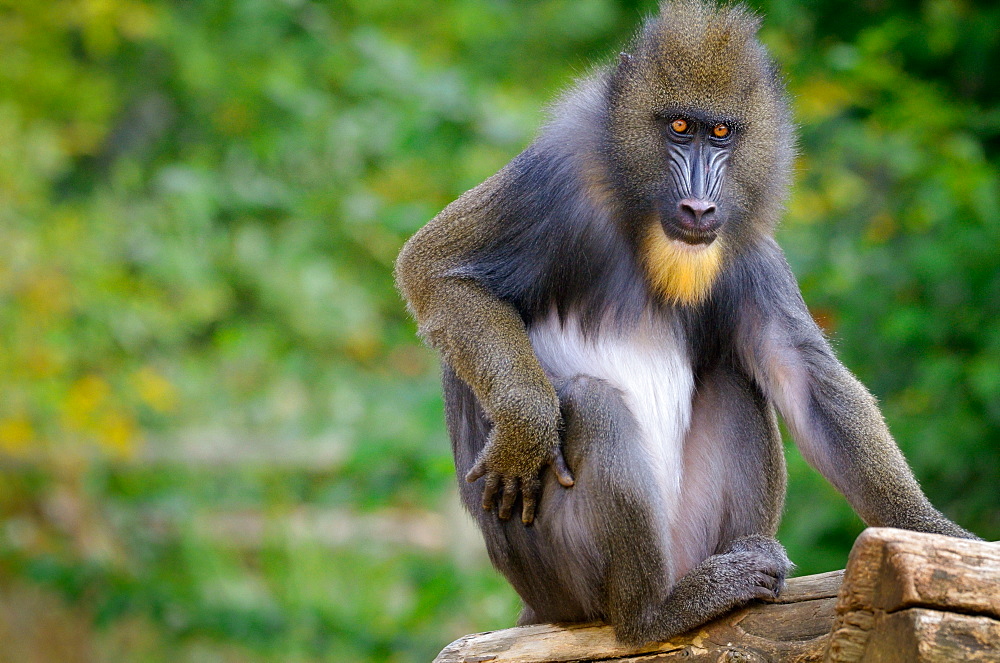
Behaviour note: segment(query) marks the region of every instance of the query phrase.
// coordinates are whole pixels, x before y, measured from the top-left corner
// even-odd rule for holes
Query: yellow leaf
[[[833,81],[821,79],[813,79],[800,87],[796,92],[796,106],[800,119],[806,123],[816,122],[827,118],[839,112],[852,101],[851,91],[843,85]]]
[[[64,424],[71,430],[83,430],[87,428],[94,414],[107,400],[110,394],[110,388],[104,380],[97,376],[90,375],[77,380],[70,388],[63,406],[63,414]]]
[[[157,412],[164,413],[172,412],[176,410],[178,399],[177,391],[173,384],[151,367],[144,367],[132,375],[132,383],[142,402]]]
[[[21,299],[30,313],[40,321],[52,320],[62,316],[71,308],[72,285],[66,277],[58,273],[53,272],[39,275],[28,282],[20,294]]]
[[[135,424],[132,419],[115,410],[102,416],[97,426],[98,444],[106,451],[117,457],[131,457],[135,451],[137,437]]]
[[[865,239],[874,244],[881,244],[887,241],[896,235],[899,229],[899,225],[895,218],[884,212],[873,217],[866,228],[865,235]]]
[[[17,416],[9,419],[0,420],[0,452],[13,456],[24,456],[34,440],[35,434],[32,424],[26,417]]]

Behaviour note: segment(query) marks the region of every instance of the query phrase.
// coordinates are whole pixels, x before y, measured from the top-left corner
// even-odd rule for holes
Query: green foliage
[[[457,512],[434,359],[420,344],[391,283],[391,263],[404,239],[455,197],[497,170],[531,140],[547,100],[593,63],[612,58],[652,1],[469,2],[251,0],[44,2],[4,0],[0,10],[0,338],[0,624],[7,595],[28,586],[58,595],[68,623],[83,623],[78,649],[92,660],[424,661],[457,635],[511,624],[518,608],[512,591],[489,570],[476,536]],[[1000,223],[1000,69],[1000,8],[952,0],[867,5],[847,11],[840,3],[763,2],[766,41],[787,73],[802,131],[798,180],[780,236],[814,313],[834,338],[842,357],[882,401],[887,419],[934,503],[985,537],[1000,537],[1000,319]],[[791,451],[791,488],[782,536],[803,573],[840,567],[861,524],[837,494]],[[50,642],[0,628],[0,638],[45,652]]]
[[[815,315],[826,325],[843,360],[882,401],[883,412],[933,502],[958,521],[985,536],[996,538],[1000,525],[996,488],[1000,432],[1000,345],[997,338],[1000,273],[995,266],[1000,239],[1000,181],[997,170],[1000,125],[996,73],[984,64],[997,58],[1000,33],[979,28],[998,19],[997,8],[975,10],[959,3],[931,2],[915,13],[898,12],[846,27],[843,17],[797,16],[795,29],[771,39],[787,65],[803,128],[799,181],[781,237]],[[795,463],[785,531],[794,531],[799,563],[804,570],[821,569],[810,562],[813,552],[826,550],[825,540],[837,539],[832,566],[843,564],[843,546],[861,526],[839,499],[823,501],[838,505],[837,511],[795,508],[820,489],[814,478],[799,477],[800,463]]]

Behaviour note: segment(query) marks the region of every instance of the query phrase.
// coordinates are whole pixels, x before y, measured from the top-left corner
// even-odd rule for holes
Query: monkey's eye
[[[671,121],[671,128],[675,133],[683,134],[687,132],[690,126],[688,121],[684,119],[678,118]]]
[[[712,130],[713,136],[720,139],[725,139],[730,135],[731,131],[730,127],[723,123],[719,123],[714,126]]]

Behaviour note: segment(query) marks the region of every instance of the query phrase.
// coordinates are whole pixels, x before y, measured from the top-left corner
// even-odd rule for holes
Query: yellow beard
[[[653,290],[672,304],[693,305],[701,302],[708,297],[722,264],[722,249],[719,238],[709,245],[692,246],[667,237],[658,223],[652,223],[642,248],[644,263]]]

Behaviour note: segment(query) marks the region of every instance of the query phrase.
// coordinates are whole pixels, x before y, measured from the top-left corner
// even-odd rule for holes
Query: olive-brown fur
[[[532,144],[496,174],[452,203],[407,242],[397,261],[396,279],[425,340],[441,353],[447,417],[463,501],[481,528],[490,557],[526,602],[520,622],[608,620],[624,643],[667,639],[747,602],[779,593],[790,564],[775,536],[785,493],[784,461],[774,411],[780,412],[807,460],[838,488],[867,523],[973,538],[927,501],[881,417],[875,400],[838,360],[807,310],[784,256],[772,237],[789,184],[795,137],[783,84],[756,36],[759,20],[746,9],[680,0],[663,4],[622,58],[582,80],[552,107],[550,121]],[[689,194],[704,153],[722,223],[710,252],[666,236],[664,210]],[[733,129],[732,141],[711,143],[669,132],[673,116],[708,128],[720,122]],[[658,378],[637,383],[632,372]],[[521,519],[508,519],[519,505]]]

